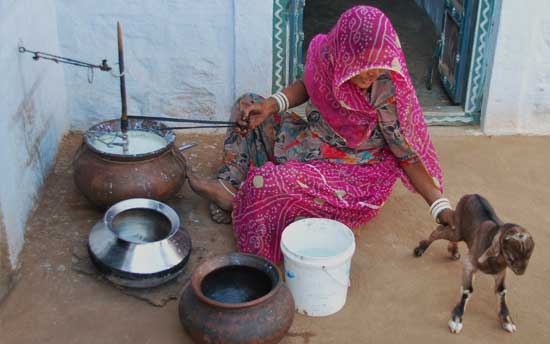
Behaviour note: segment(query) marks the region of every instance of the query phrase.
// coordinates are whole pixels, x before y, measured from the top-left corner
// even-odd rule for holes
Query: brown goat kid
[[[415,256],[420,257],[434,240],[445,239],[450,241],[448,249],[454,259],[460,258],[456,242],[463,241],[467,244],[469,250],[468,255],[464,260],[464,266],[463,283],[461,291],[461,299],[452,311],[452,317],[448,323],[451,333],[459,333],[463,326],[463,317],[466,304],[473,291],[472,284],[473,274],[479,270],[487,274],[493,275],[495,279],[495,292],[498,298],[500,309],[498,315],[503,329],[513,334],[517,329],[509,314],[505,299],[506,292],[505,283],[505,275],[507,266],[517,275],[522,275],[525,271],[534,248],[534,242],[531,235],[521,226],[510,223],[503,223],[497,216],[494,210],[487,200],[479,195],[467,195],[462,197],[457,206],[454,214],[455,228],[445,225],[439,225],[436,230],[432,232],[428,240],[422,240],[414,251]]]

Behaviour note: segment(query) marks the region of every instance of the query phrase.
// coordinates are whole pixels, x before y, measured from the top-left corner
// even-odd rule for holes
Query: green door
[[[443,20],[443,30],[440,42],[440,51],[438,61],[438,68],[444,87],[455,104],[463,104],[469,68],[474,30],[476,22],[476,17],[475,13],[477,6],[477,0],[445,0]]]

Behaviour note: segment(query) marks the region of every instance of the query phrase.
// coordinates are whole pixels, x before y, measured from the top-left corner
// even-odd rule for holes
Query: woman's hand
[[[440,224],[447,225],[451,226],[452,229],[455,229],[454,216],[454,211],[450,209],[443,209],[438,215],[438,221]]]
[[[241,118],[237,121],[238,127],[234,130],[238,132],[245,136],[250,130],[254,130],[270,116],[275,115],[278,111],[278,105],[276,101],[272,98],[268,98],[262,102],[253,103],[244,109]]]
[[[244,108],[241,119],[236,122],[240,126],[234,130],[242,135],[246,135],[248,131],[253,130],[266,120],[270,116],[279,112],[280,110],[276,101],[272,98],[266,98],[263,102],[254,103],[245,108]],[[282,91],[286,96],[289,102],[289,108],[301,105],[309,99],[304,83],[300,80],[295,80],[291,85],[287,87]]]

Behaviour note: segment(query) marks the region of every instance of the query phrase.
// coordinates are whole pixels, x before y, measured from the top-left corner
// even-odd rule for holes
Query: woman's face
[[[358,87],[362,89],[368,89],[372,84],[375,80],[377,80],[380,75],[384,73],[384,69],[369,69],[364,71],[363,71],[352,78],[349,80]]]

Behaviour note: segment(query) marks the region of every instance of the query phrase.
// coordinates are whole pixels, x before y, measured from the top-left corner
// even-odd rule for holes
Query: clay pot
[[[278,343],[288,331],[294,318],[294,301],[290,292],[283,282],[277,267],[264,258],[249,254],[234,253],[211,258],[202,263],[194,270],[190,282],[184,287],[179,304],[179,315],[184,328],[196,343]]]
[[[120,201],[131,198],[147,198],[161,201],[166,200],[174,196],[182,186],[185,181],[185,160],[182,154],[174,145],[175,135],[171,130],[158,130],[165,125],[155,121],[129,120],[129,129],[146,129],[155,131],[166,140],[166,145],[160,149],[145,154],[133,155],[112,154],[103,152],[95,148],[91,141],[94,132],[119,130],[120,120],[111,120],[99,124],[89,129],[84,136],[84,141],[77,152],[73,161],[74,173],[74,180],[78,188],[90,202],[99,207],[106,208]]]

